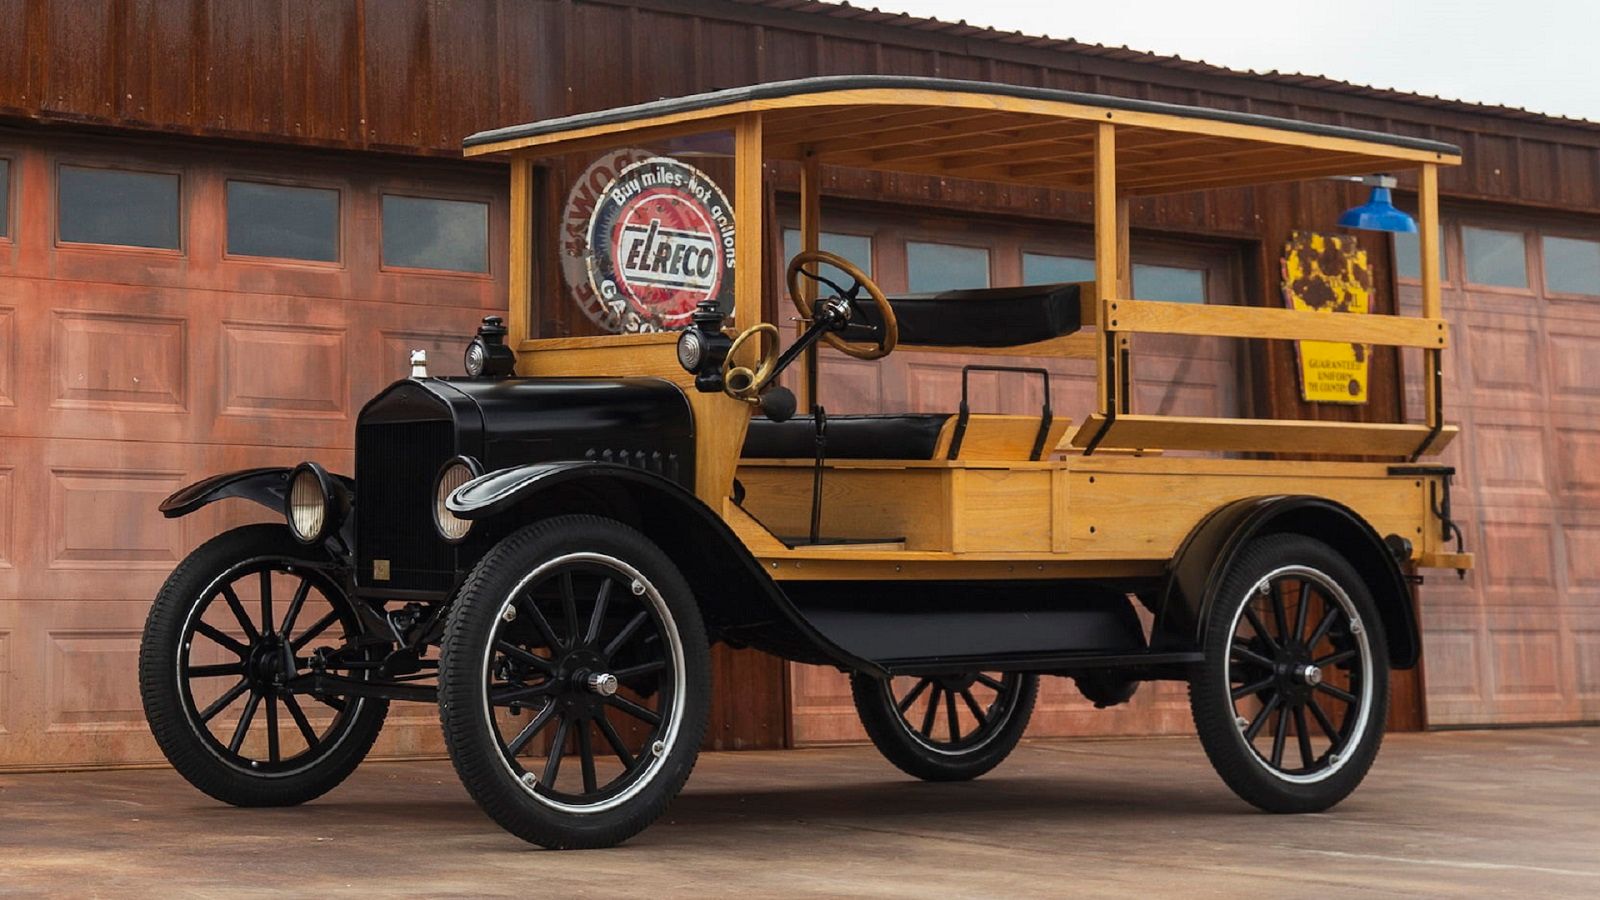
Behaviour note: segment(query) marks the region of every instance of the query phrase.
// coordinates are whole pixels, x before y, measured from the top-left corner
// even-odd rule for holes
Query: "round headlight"
[[[677,343],[677,357],[681,366],[688,372],[697,372],[705,359],[705,341],[697,329],[691,328],[681,333]]]
[[[291,473],[286,499],[286,519],[295,538],[305,544],[315,544],[327,536],[332,520],[332,496],[326,473],[314,463],[302,463]]]
[[[481,474],[481,467],[471,457],[456,457],[445,464],[438,474],[435,483],[434,513],[435,525],[441,537],[450,543],[459,542],[467,536],[472,526],[472,521],[458,517],[447,508],[446,501],[453,492],[466,483]]]
[[[464,363],[465,372],[469,377],[478,378],[483,374],[487,359],[487,352],[481,338],[474,338],[469,344],[465,352]]]

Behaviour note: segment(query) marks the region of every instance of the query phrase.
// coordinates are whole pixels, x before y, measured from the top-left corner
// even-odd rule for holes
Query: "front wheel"
[[[1038,676],[1030,673],[975,672],[962,674],[878,679],[859,674],[851,675],[852,694],[860,719],[870,739],[884,757],[907,774],[927,781],[960,781],[973,779],[993,769],[1014,750],[1028,724],[1037,694]]]
[[[552,849],[605,847],[622,842],[654,821],[688,780],[707,726],[710,689],[710,651],[699,611],[688,585],[667,556],[642,534],[616,521],[590,516],[564,516],[528,526],[504,539],[479,561],[454,601],[440,653],[440,715],[449,754],[464,785],[481,808],[507,830],[527,841]]]
[[[1260,539],[1246,547],[1223,581],[1206,627],[1206,658],[1190,679],[1191,709],[1201,742],[1216,771],[1238,796],[1265,811],[1283,813],[1319,812],[1337,804],[1358,786],[1376,757],[1383,735],[1388,699],[1388,656],[1381,621],[1366,583],[1347,560],[1328,545],[1303,535],[1281,534]]]
[[[318,649],[342,647],[361,632],[352,599],[330,572],[325,552],[296,543],[284,525],[244,526],[217,536],[194,551],[174,570],[152,605],[140,646],[139,675],[144,712],[159,746],[176,770],[197,788],[215,798],[237,806],[287,806],[311,800],[336,786],[358,766],[378,736],[386,715],[387,701],[370,698],[342,698],[296,693],[291,682],[309,672],[311,658]]]

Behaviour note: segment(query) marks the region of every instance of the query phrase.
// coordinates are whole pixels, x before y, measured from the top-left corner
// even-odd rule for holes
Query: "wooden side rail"
[[[1249,338],[1332,341],[1430,349],[1448,347],[1448,326],[1444,319],[1378,314],[1352,314],[1273,308],[1206,305],[1144,300],[1110,299],[1104,304],[1109,330],[1125,333],[1152,333]]]
[[[1432,431],[1426,425],[1261,419],[1234,419],[1123,414],[1114,418],[1099,445],[1104,448],[1185,450],[1391,456],[1409,457],[1418,452]],[[1106,424],[1105,417],[1095,413],[1074,433],[1071,444],[1083,448]],[[1426,448],[1426,454],[1437,454],[1458,434],[1457,426],[1445,426]]]

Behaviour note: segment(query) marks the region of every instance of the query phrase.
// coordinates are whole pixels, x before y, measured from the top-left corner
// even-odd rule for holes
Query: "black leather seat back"
[[[895,312],[899,330],[899,342],[904,345],[995,347],[1020,346],[1074,333],[1082,327],[1079,285],[1075,283],[895,295],[887,298]],[[870,301],[859,304],[866,324],[877,325],[876,309]]]
[[[893,415],[828,415],[826,421],[826,454],[829,459],[890,459],[923,460],[932,459],[941,430],[951,414],[899,414]],[[816,451],[814,418],[808,415],[798,415],[781,424],[760,417],[751,420],[742,454],[743,458],[758,459],[814,458]]]

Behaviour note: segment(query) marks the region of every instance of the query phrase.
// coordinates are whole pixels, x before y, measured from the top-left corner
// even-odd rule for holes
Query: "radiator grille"
[[[364,587],[440,591],[450,589],[455,567],[455,549],[438,536],[432,520],[433,481],[446,460],[455,455],[455,429],[452,420],[363,424],[357,432],[357,488],[356,519],[359,570],[358,580]],[[388,561],[389,580],[375,579],[374,561]]]

